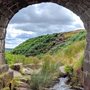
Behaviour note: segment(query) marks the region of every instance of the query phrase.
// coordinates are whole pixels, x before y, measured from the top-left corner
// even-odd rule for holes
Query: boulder
[[[10,87],[9,86],[13,78],[13,72],[9,71],[7,72],[6,72],[0,75],[0,90],[1,90],[6,87]]]
[[[23,77],[21,73],[17,71],[13,70],[10,68],[9,67],[9,71],[12,71],[13,73],[13,77],[15,78],[17,78],[20,77],[18,78]]]
[[[19,84],[16,84],[14,88],[16,89],[14,90],[30,90],[30,85],[27,84],[27,83],[19,81],[20,82],[16,82]]]
[[[18,71],[20,71],[22,67],[22,63],[17,63],[12,65],[11,64],[11,69]]]
[[[67,73],[65,71],[65,66],[60,66],[59,68],[59,72],[61,77],[66,77],[67,75]]]
[[[38,68],[42,67],[42,63],[40,63],[36,65],[34,64],[29,64],[23,66],[26,68],[36,69],[40,69]]]
[[[22,69],[21,73],[25,75],[32,75],[33,74],[33,70],[29,68],[22,68]]]
[[[23,77],[21,73],[17,71],[12,70],[14,71],[13,72],[14,78],[19,77]]]
[[[4,87],[9,86],[9,85],[13,78],[13,72],[12,71],[8,71],[8,72],[4,74],[1,78],[2,78],[3,85]]]
[[[29,75],[23,75],[24,76],[19,78],[19,80],[22,82],[26,83],[30,83],[31,79],[31,76]]]
[[[29,88],[31,87],[26,83],[24,82],[19,82],[17,86],[18,87]]]
[[[19,88],[15,88],[15,90],[29,90],[31,89],[27,88],[17,87]]]
[[[60,72],[64,74],[66,74],[65,70],[65,66],[60,66],[59,69]]]

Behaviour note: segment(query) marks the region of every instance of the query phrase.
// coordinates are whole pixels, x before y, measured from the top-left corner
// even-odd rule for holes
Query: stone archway
[[[80,17],[84,23],[84,25],[87,31],[87,44],[85,52],[84,68],[84,90],[90,90],[90,68],[89,70],[90,64],[90,29],[89,31],[90,27],[90,0],[0,0],[0,64],[5,64],[4,53],[5,49],[4,51],[5,45],[5,41],[6,29],[8,24],[10,20],[14,15],[16,13],[21,9],[29,5],[37,3],[46,2],[51,2],[56,3],[65,7],[71,10],[75,13],[80,16]]]

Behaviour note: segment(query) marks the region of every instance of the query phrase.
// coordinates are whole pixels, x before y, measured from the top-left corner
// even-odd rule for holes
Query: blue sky
[[[38,36],[48,34],[62,32],[70,31],[75,30],[82,28],[84,28],[83,24],[79,17],[69,10],[61,6],[54,3],[40,3],[42,4],[37,4],[31,5],[27,7],[22,9],[17,13],[14,16],[9,23],[7,28],[6,43],[6,48],[13,48],[20,44],[21,43],[29,38],[37,37]]]

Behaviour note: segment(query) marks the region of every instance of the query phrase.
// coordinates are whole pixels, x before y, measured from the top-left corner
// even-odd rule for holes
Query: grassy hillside
[[[50,60],[55,59],[55,61],[59,61],[64,64],[69,64],[67,65],[72,64],[74,68],[75,67],[78,67],[76,66],[82,62],[82,60],[79,60],[83,58],[84,50],[86,45],[86,41],[85,39],[86,35],[86,31],[84,30],[79,30],[77,31],[69,32],[60,34],[59,32],[59,34],[55,34],[47,35],[42,36],[27,40],[27,41],[21,44],[10,52],[8,53],[7,51],[6,55],[6,59],[9,64],[14,64],[12,63],[20,62],[26,64],[36,62],[34,63],[41,61],[49,56]],[[29,54],[29,57],[26,57],[26,55],[28,56]],[[53,44],[53,45],[51,44],[52,42]],[[44,45],[45,43],[45,47]],[[33,50],[33,54],[32,52]]]
[[[14,54],[22,54],[28,56],[33,56],[44,53],[48,52],[48,50],[49,50],[57,44],[59,43],[59,40],[56,39],[63,38],[62,34],[50,34],[52,35],[47,35],[41,36],[34,38],[28,40],[16,47],[12,52]]]
[[[77,31],[69,32],[65,33],[61,33],[49,34],[51,35],[47,34],[49,35],[40,36],[35,38],[29,39],[18,46],[14,49],[13,49],[11,53],[16,54],[21,54],[27,56],[33,56],[37,55],[44,54],[50,51],[51,53],[52,51],[52,53],[57,51],[63,47],[63,48],[67,46],[68,45],[72,44],[73,42],[85,39],[85,33],[86,35],[85,31],[81,31],[79,30]]]
[[[65,40],[65,42],[55,46],[55,47],[50,50],[51,53],[55,53],[61,50],[65,50],[65,49],[70,47],[74,45],[76,46],[77,44],[75,43],[79,43],[84,41],[84,47],[85,45],[86,32],[82,30],[77,32],[75,31],[76,32],[71,32],[63,34],[67,37],[69,35],[71,36],[69,37]],[[74,47],[73,47],[71,51],[73,51]],[[73,35],[71,34],[73,33]]]

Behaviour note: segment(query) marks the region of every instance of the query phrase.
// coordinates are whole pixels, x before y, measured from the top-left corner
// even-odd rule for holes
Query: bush
[[[11,52],[6,52],[5,54],[5,58],[8,64],[11,65],[9,64],[19,63],[23,63],[24,65],[27,64],[33,63],[34,64],[38,64],[40,62],[38,58],[36,57],[26,57],[23,55],[16,55],[9,53]]]
[[[72,74],[73,72],[73,68],[70,66],[66,65],[65,68],[64,68],[66,73],[68,74]]]

